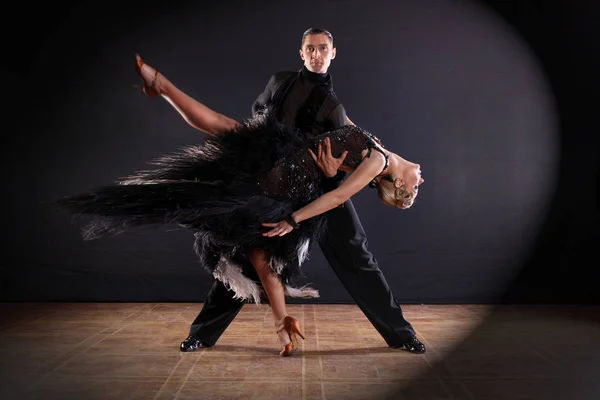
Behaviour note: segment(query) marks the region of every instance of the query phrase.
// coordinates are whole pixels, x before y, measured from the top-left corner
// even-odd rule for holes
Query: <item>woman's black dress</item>
[[[307,256],[310,245],[316,241],[326,228],[324,214],[303,221],[297,229],[282,237],[266,237],[262,235],[267,229],[260,223],[281,221],[284,217],[322,195],[325,179],[307,150],[311,147],[315,152],[318,141],[330,137],[333,156],[339,156],[344,150],[349,152],[343,164],[355,169],[361,161],[363,151],[378,148],[376,137],[356,126],[348,126],[317,136],[310,136],[265,116],[258,116],[245,122],[239,127],[225,134],[210,137],[201,144],[186,147],[152,161],[153,169],[141,171],[107,186],[103,186],[82,194],[58,199],[56,204],[78,215],[90,215],[95,218],[83,228],[83,239],[90,240],[117,234],[131,228],[153,225],[177,224],[193,231],[195,238],[194,249],[202,265],[234,292],[238,298],[259,302],[262,291],[247,256],[249,249],[264,249],[269,265],[278,275],[286,288],[286,294],[296,297],[317,297],[319,292],[309,287],[294,288],[290,279],[300,274],[300,266]]]

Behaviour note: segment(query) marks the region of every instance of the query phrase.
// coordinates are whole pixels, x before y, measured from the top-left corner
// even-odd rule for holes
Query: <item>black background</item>
[[[163,99],[148,99],[131,86],[140,82],[133,69],[136,51],[183,90],[213,108],[239,120],[250,115],[250,105],[274,71],[302,67],[297,51],[303,30],[322,25],[333,33],[338,54],[331,67],[335,88],[353,121],[378,135],[390,149],[421,164],[425,181],[415,208],[401,213],[382,206],[371,191],[365,190],[353,198],[373,251],[400,303],[598,302],[598,129],[597,25],[598,9],[589,2],[493,1],[479,2],[432,1],[391,3],[348,0],[301,4],[297,2],[145,2],[134,7],[114,2],[28,6],[15,3],[7,13],[16,26],[3,25],[3,35],[4,185],[7,202],[3,208],[5,258],[0,298],[8,301],[202,301],[212,281],[193,256],[191,234],[173,227],[133,232],[97,242],[83,242],[71,217],[43,203],[58,196],[77,193],[146,167],[145,161],[183,145],[201,142],[205,136],[189,127]],[[321,290],[321,303],[352,302],[316,247],[305,267],[307,279]]]

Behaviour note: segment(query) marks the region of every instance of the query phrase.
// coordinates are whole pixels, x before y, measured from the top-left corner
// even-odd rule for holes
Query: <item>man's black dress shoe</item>
[[[410,339],[399,346],[394,346],[398,348],[403,348],[408,352],[421,354],[426,352],[426,348],[424,344],[417,339],[416,336],[414,336],[410,338]]]
[[[198,350],[202,348],[209,347],[204,344],[198,339],[190,335],[186,339],[181,342],[180,349],[181,352],[190,352]]]

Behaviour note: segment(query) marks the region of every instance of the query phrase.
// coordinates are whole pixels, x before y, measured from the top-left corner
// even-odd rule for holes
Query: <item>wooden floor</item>
[[[214,347],[191,353],[181,353],[178,347],[202,304],[158,303],[0,303],[0,399],[180,399],[226,399],[259,398],[282,399],[524,399],[600,399],[600,344],[599,306],[556,306],[408,305],[402,308],[428,349],[424,356],[389,348],[357,307],[353,305],[290,305],[290,314],[300,320],[307,336],[300,350],[291,358],[281,358],[268,305],[247,305]]]

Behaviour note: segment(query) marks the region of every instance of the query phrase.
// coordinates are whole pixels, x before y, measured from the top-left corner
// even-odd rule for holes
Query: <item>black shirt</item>
[[[304,66],[300,72],[284,71],[275,73],[270,79],[264,90],[255,101],[252,108],[253,115],[266,107],[271,106],[276,102],[283,100],[278,116],[280,121],[298,128],[297,116],[300,109],[316,87],[323,92],[324,100],[316,115],[314,124],[310,132],[316,135],[347,125],[347,121],[345,109],[332,90],[330,74],[319,74],[308,71]],[[284,95],[276,98],[278,89],[284,89]]]

